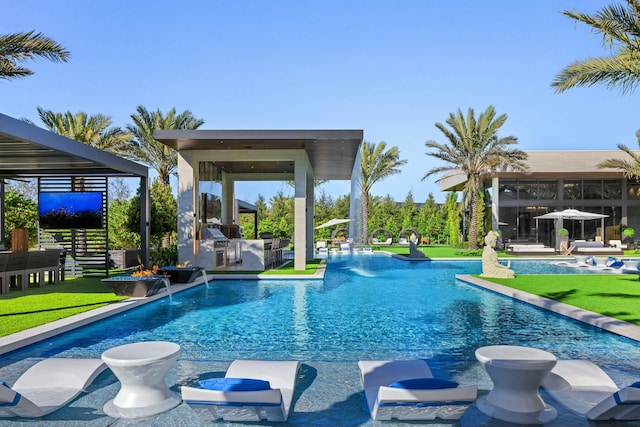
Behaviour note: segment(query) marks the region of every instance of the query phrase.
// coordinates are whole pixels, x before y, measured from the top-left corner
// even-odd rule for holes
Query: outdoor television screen
[[[103,201],[101,192],[44,192],[39,194],[39,220],[40,228],[45,229],[70,229],[74,228],[87,229],[97,229],[103,227]]]

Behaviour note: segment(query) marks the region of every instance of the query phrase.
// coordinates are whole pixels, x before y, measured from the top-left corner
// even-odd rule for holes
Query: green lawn
[[[26,291],[12,291],[7,294],[0,294],[0,336],[4,336],[63,318],[110,304],[128,298],[114,295],[99,279],[91,278],[77,278],[79,279],[68,280],[58,285],[49,285],[42,288],[31,288]]]
[[[586,274],[584,275],[520,275],[513,279],[481,278],[482,279],[551,299],[570,305],[636,324],[640,326],[640,283],[636,274]]]

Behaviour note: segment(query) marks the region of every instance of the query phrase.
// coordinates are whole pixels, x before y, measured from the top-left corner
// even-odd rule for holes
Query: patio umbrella
[[[547,219],[560,220],[560,226],[562,225],[561,221],[565,219],[574,220],[593,220],[600,219],[602,224],[601,223],[602,235],[603,233],[602,239],[604,242],[604,218],[608,217],[608,215],[581,211],[574,209],[566,209],[562,211],[558,211],[550,212],[546,214],[535,217],[536,222],[540,219]],[[536,224],[536,229],[538,228]],[[582,231],[584,232],[584,228]]]
[[[315,229],[319,229],[323,228],[330,227],[348,222],[351,220],[349,219],[336,219],[334,218],[320,225],[315,227]]]
[[[562,211],[556,211],[534,217],[537,219],[560,219],[583,220],[590,220],[601,219],[609,216],[607,215],[581,211],[574,209],[566,209]]]

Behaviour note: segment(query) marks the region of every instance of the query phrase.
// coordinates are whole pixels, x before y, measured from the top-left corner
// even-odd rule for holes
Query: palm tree
[[[398,168],[406,164],[408,160],[399,160],[400,151],[397,146],[392,147],[385,151],[386,147],[386,143],[382,141],[377,144],[364,141],[360,150],[361,174],[360,180],[358,184],[361,190],[362,206],[362,224],[363,242],[367,243],[369,229],[368,224],[369,220],[368,216],[369,210],[369,196],[372,186],[379,181],[401,172]]]
[[[604,47],[609,48],[613,55],[606,57],[589,58],[574,62],[561,71],[553,80],[552,85],[558,93],[574,87],[590,86],[601,83],[610,88],[619,88],[623,94],[634,89],[640,80],[640,0],[626,0],[627,5],[612,4],[591,15],[582,13],[576,10],[564,11],[563,15],[591,26],[594,32],[602,35]]]
[[[176,151],[153,138],[153,131],[158,130],[194,130],[203,124],[204,120],[195,118],[188,109],[178,115],[174,106],[165,116],[159,109],[152,112],[148,111],[144,106],[138,106],[135,114],[130,115],[135,125],[127,125],[128,130],[134,135],[134,139],[131,143],[129,157],[142,162],[148,165],[157,171],[160,181],[164,185],[169,185],[169,178],[177,167],[177,155]]]
[[[507,146],[517,144],[517,138],[511,136],[498,138],[497,132],[507,119],[506,113],[497,117],[493,106],[489,106],[476,120],[473,109],[469,108],[466,119],[459,108],[457,114],[451,113],[446,123],[451,129],[440,123],[434,124],[445,136],[449,143],[443,144],[430,140],[425,143],[426,147],[436,151],[425,154],[444,161],[446,165],[432,168],[423,176],[422,180],[433,175],[456,171],[465,174],[467,178],[464,189],[468,196],[470,212],[469,243],[470,249],[476,249],[478,244],[478,208],[477,204],[478,196],[482,188],[481,179],[482,174],[498,167],[508,167],[516,171],[523,171],[527,169],[525,162],[527,156],[524,151],[517,149],[506,149]],[[435,182],[440,181],[442,177]]]
[[[617,169],[623,172],[625,176],[630,179],[640,179],[640,155],[639,155],[624,144],[618,144],[617,147],[629,156],[629,159],[616,159],[614,158],[605,160],[597,165],[598,168],[608,168]],[[635,133],[640,147],[640,129]]]
[[[0,35],[0,79],[12,79],[24,77],[33,74],[33,71],[19,64],[28,60],[32,60],[36,57],[42,57],[57,62],[67,62],[71,54],[61,45],[41,33],[34,33],[34,31],[23,33],[19,33]]]
[[[110,127],[112,123],[111,117],[100,114],[90,116],[83,112],[72,114],[71,112],[57,113],[38,107],[37,110],[41,120],[48,130],[99,149],[123,156],[127,151],[127,143],[134,137],[131,133],[126,131],[119,127]]]

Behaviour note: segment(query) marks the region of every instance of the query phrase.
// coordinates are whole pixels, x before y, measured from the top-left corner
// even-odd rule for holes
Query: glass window
[[[640,200],[640,183],[629,183],[627,186],[628,195],[628,199],[631,200]]]
[[[607,200],[620,200],[622,197],[622,182],[618,180],[610,181],[606,179],[603,183],[603,198]]]
[[[584,199],[592,199],[590,200],[598,199],[602,199],[602,180],[585,180],[583,185],[584,195]]]
[[[568,180],[564,182],[563,195],[565,200],[578,200],[582,199],[582,182],[578,180],[574,181]]]
[[[501,179],[499,187],[499,200],[517,200],[517,188],[516,181],[502,181]]]
[[[538,195],[540,200],[557,200],[557,181],[540,181],[538,184]]]
[[[537,181],[524,181],[520,180],[518,187],[519,192],[518,193],[518,200],[533,200],[537,199]]]
[[[502,237],[504,242],[514,241],[517,240],[517,208],[513,207],[500,207],[499,212],[499,221],[500,223],[499,228],[502,232]]]

